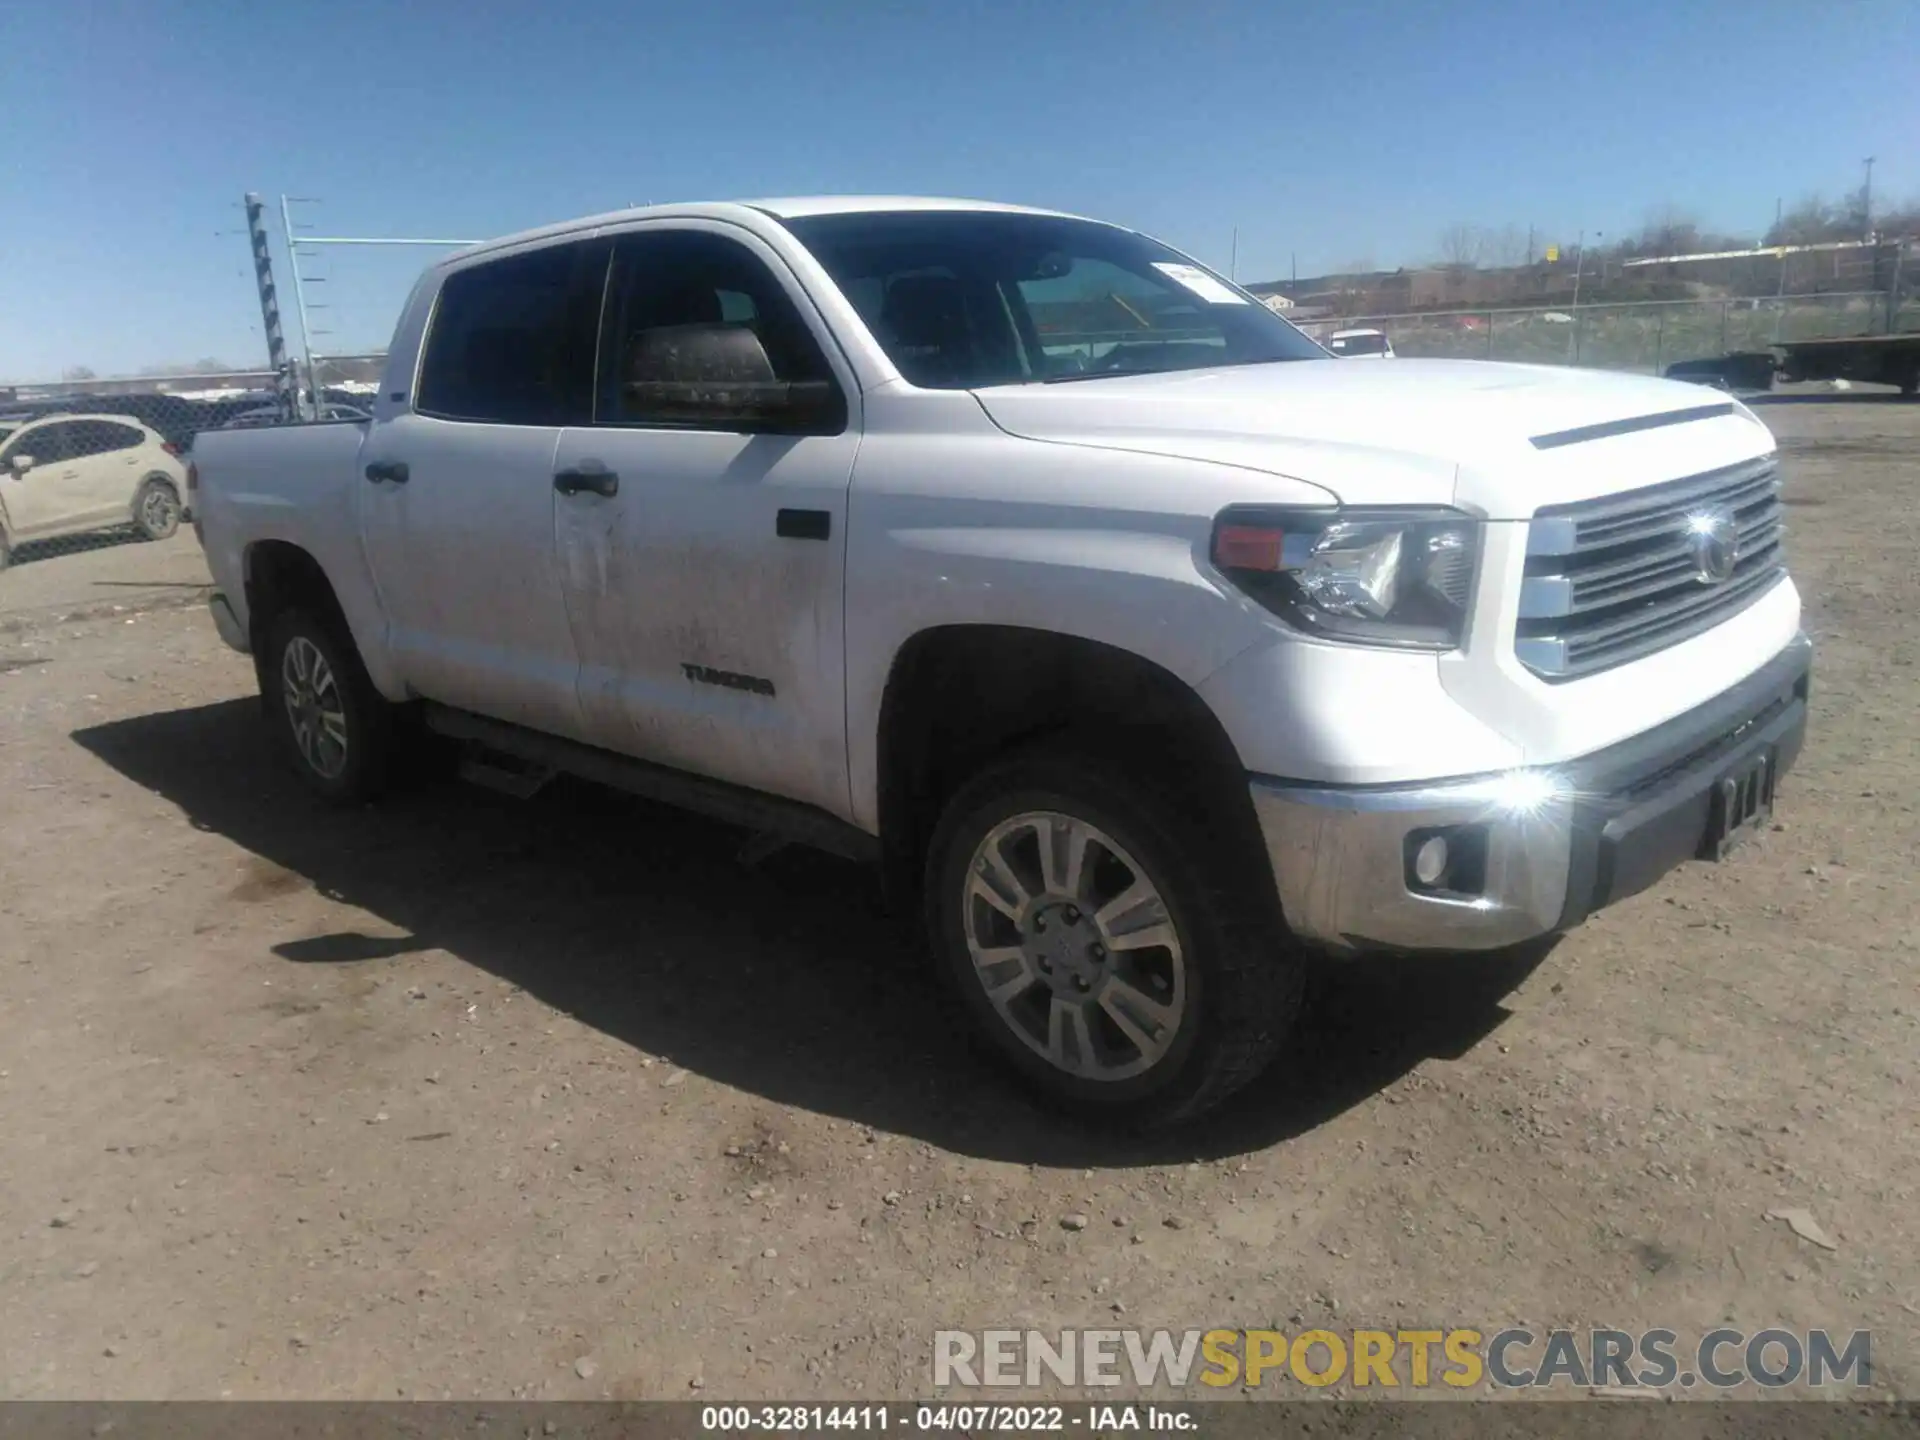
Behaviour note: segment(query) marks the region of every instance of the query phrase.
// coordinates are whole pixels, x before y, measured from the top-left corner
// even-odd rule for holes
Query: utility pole
[[[309,417],[317,421],[323,413],[318,377],[315,369],[312,345],[312,325],[304,295],[303,282],[295,246],[294,227],[290,217],[290,197],[284,194],[280,198],[284,237],[296,296],[296,306],[301,326],[307,386],[311,396],[312,409]]]
[[[1869,156],[1864,159],[1865,176],[1863,190],[1863,228],[1862,239],[1872,239],[1872,171],[1876,157]]]
[[[1585,233],[1583,228],[1579,234],[1579,241],[1576,262],[1572,307],[1574,324],[1572,342],[1574,363],[1578,364],[1580,352],[1582,323],[1579,312],[1579,298],[1584,265]],[[1596,232],[1596,241],[1604,239],[1604,232]],[[1604,263],[1603,259],[1602,285],[1604,289]]]
[[[289,364],[273,275],[269,244],[264,222],[264,207],[260,194],[245,192],[243,202],[256,274],[256,280],[270,365],[275,375],[276,392],[283,417],[293,419],[297,408],[297,385]]]
[[[1232,232],[1232,239],[1230,255],[1230,263],[1229,278],[1237,284],[1237,264],[1238,232],[1237,225]]]
[[[1891,282],[1889,286],[1886,313],[1885,333],[1890,334],[1896,333],[1900,304],[1903,262],[1908,241],[1903,237],[1894,241],[1894,255]]]

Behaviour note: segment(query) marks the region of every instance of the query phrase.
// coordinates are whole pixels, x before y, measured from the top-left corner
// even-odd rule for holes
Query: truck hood
[[[1457,504],[1495,519],[1525,519],[1539,506],[1671,478],[1659,473],[1622,473],[1621,461],[1641,462],[1650,438],[1675,460],[1674,474],[1692,473],[1770,450],[1768,432],[1728,397],[1694,385],[1614,373],[1472,361],[1408,360],[1366,367],[1328,359],[980,389],[973,393],[995,423],[1010,434],[1040,441],[1125,450],[1242,467],[1319,485],[1349,504]],[[1624,442],[1640,448],[1610,453],[1604,479],[1597,475],[1595,448]]]

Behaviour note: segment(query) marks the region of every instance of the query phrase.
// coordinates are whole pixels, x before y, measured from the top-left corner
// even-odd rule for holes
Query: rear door
[[[594,423],[567,428],[556,453],[555,473],[614,477],[558,497],[554,534],[580,670],[580,703],[591,734],[603,746],[847,814],[843,592],[847,498],[859,434],[854,379],[802,288],[774,253],[744,230],[714,222],[676,222],[643,227],[618,236],[603,320]],[[681,326],[717,324],[749,327],[761,339],[777,381],[831,381],[837,400],[811,434],[767,433],[741,418],[688,422],[653,401],[633,370],[649,341]]]
[[[145,435],[134,425],[103,419],[81,419],[70,423],[73,479],[69,496],[75,524],[101,526],[126,523],[131,517],[133,496],[146,472],[143,467]]]
[[[443,703],[557,734],[579,737],[578,660],[554,559],[554,453],[563,425],[590,417],[595,330],[609,250],[601,241],[572,240],[539,244],[479,258],[447,274],[437,294],[411,402],[374,425],[361,452],[361,515],[366,548],[388,625],[392,653],[412,691]]]

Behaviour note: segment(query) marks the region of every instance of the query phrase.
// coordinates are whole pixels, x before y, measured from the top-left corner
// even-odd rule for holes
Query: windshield
[[[1286,321],[1171,249],[1132,232],[1090,221],[994,211],[861,212],[786,221],[835,281],[906,379],[926,388],[966,388],[1327,357],[1326,353]]]
[[[1388,344],[1386,336],[1381,332],[1347,335],[1336,335],[1329,340],[1328,347],[1337,355],[1384,354]]]

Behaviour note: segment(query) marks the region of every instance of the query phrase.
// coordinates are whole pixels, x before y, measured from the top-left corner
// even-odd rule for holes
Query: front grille
[[[1627,663],[1707,630],[1755,601],[1784,577],[1783,512],[1776,459],[1769,458],[1593,501],[1542,508],[1532,521],[1515,640],[1515,655],[1527,668],[1548,681],[1569,680]],[[1731,576],[1714,584],[1700,581],[1694,529],[1697,520],[1718,510],[1730,514],[1738,537]]]

